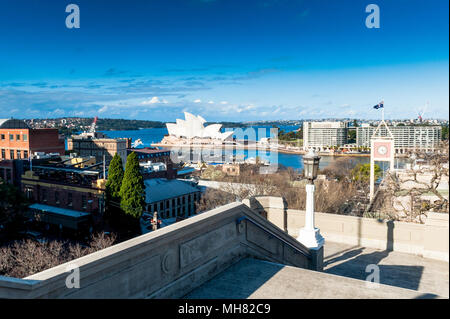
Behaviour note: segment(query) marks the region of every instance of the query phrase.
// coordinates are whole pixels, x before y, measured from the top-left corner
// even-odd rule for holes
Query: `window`
[[[1,134],[1,140],[5,140],[5,134]]]
[[[33,199],[33,190],[34,189],[27,187],[25,191],[26,195],[26,198],[29,199]]]
[[[24,150],[24,158],[28,158],[28,151],[26,150]]]
[[[87,203],[86,196],[84,195],[82,195],[82,208],[85,209],[87,208]]]
[[[2,149],[1,152],[1,158],[5,159],[6,158],[5,149]]]
[[[27,134],[23,134],[23,141],[27,141]]]
[[[162,202],[160,202],[160,210],[162,211],[164,208],[164,203]]]
[[[13,134],[9,134],[9,139],[12,140],[14,139],[14,135]]]
[[[55,203],[58,204],[60,203],[59,198],[59,192],[57,191],[55,191]]]
[[[19,150],[16,151],[17,155],[17,159],[20,159],[21,157],[21,151]]]
[[[16,134],[16,140],[19,141],[20,139],[20,135],[18,134]]]
[[[72,193],[68,193],[68,203],[67,205],[71,207],[73,204]]]
[[[10,150],[10,159],[14,159],[14,150]]]

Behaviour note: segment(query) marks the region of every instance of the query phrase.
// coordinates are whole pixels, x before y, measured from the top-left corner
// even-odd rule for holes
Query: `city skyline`
[[[190,0],[113,2],[76,0],[80,8],[81,29],[67,29],[65,25],[65,3],[55,5],[52,1],[21,1],[2,1],[0,7],[0,118],[100,117],[173,121],[185,111],[201,115],[211,121],[249,121],[336,118],[378,119],[381,112],[372,106],[384,99],[386,119],[411,119],[423,112],[423,118],[448,119],[448,1],[436,1],[432,6],[421,1],[377,1],[381,17],[380,29],[368,29],[365,25],[367,1],[348,2],[276,0],[258,1]]]

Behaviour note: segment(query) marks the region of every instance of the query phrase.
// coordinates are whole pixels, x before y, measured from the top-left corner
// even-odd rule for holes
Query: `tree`
[[[116,209],[121,200],[120,195],[120,191],[124,175],[124,172],[121,157],[116,153],[113,158],[109,165],[108,180],[107,179],[105,194],[106,192],[106,205],[109,215],[118,209]]]
[[[397,170],[389,173],[386,177],[386,182],[383,191],[378,200],[379,211],[392,219],[423,223],[429,211],[448,213],[449,206],[448,193],[449,167],[448,165],[449,159],[449,143],[446,141],[439,144],[433,153],[420,150],[413,151],[408,154],[410,159],[415,157],[414,163],[402,170]]]
[[[140,171],[138,158],[135,152],[132,152],[127,158],[126,166],[124,176],[121,187],[120,192],[121,203],[120,205],[125,214],[135,219],[139,219],[142,215],[143,209],[145,203],[144,198],[144,193],[145,187],[142,175]]]
[[[368,163],[366,164],[359,164],[355,166],[351,173],[352,180],[357,182],[368,183],[370,180],[370,164]],[[380,167],[376,164],[375,165],[374,170],[375,176],[375,180],[377,180],[382,174]]]
[[[442,128],[442,134],[441,139],[444,141],[449,139],[449,129],[448,125],[443,125]]]

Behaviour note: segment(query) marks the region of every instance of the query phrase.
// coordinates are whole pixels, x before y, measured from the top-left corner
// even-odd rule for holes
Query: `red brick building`
[[[65,145],[64,140],[59,138],[58,129],[31,129],[24,121],[16,119],[0,119],[0,160],[27,159],[32,154],[36,152],[55,153],[62,155],[65,153]]]

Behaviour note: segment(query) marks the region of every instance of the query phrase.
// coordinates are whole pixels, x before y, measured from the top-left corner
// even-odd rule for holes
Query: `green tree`
[[[361,182],[365,183],[369,183],[370,179],[370,163],[366,163],[368,164],[359,164],[355,166],[351,172],[351,177],[353,181]],[[381,169],[376,163],[374,169],[375,176],[375,180],[379,178],[382,174]]]
[[[145,187],[142,175],[140,171],[138,158],[135,152],[132,152],[127,158],[124,176],[120,190],[121,205],[120,205],[125,214],[135,219],[139,219],[142,215],[143,209],[145,203],[144,198],[144,193]]]
[[[449,138],[449,127],[444,125],[442,127],[442,132],[441,139],[444,140],[448,140]]]
[[[105,192],[106,196],[106,207],[109,215],[111,215],[118,211],[117,207],[120,203],[121,200],[120,195],[120,191],[124,175],[124,171],[121,157],[116,153],[110,163],[109,168],[108,175],[108,179],[106,184],[106,188]]]

